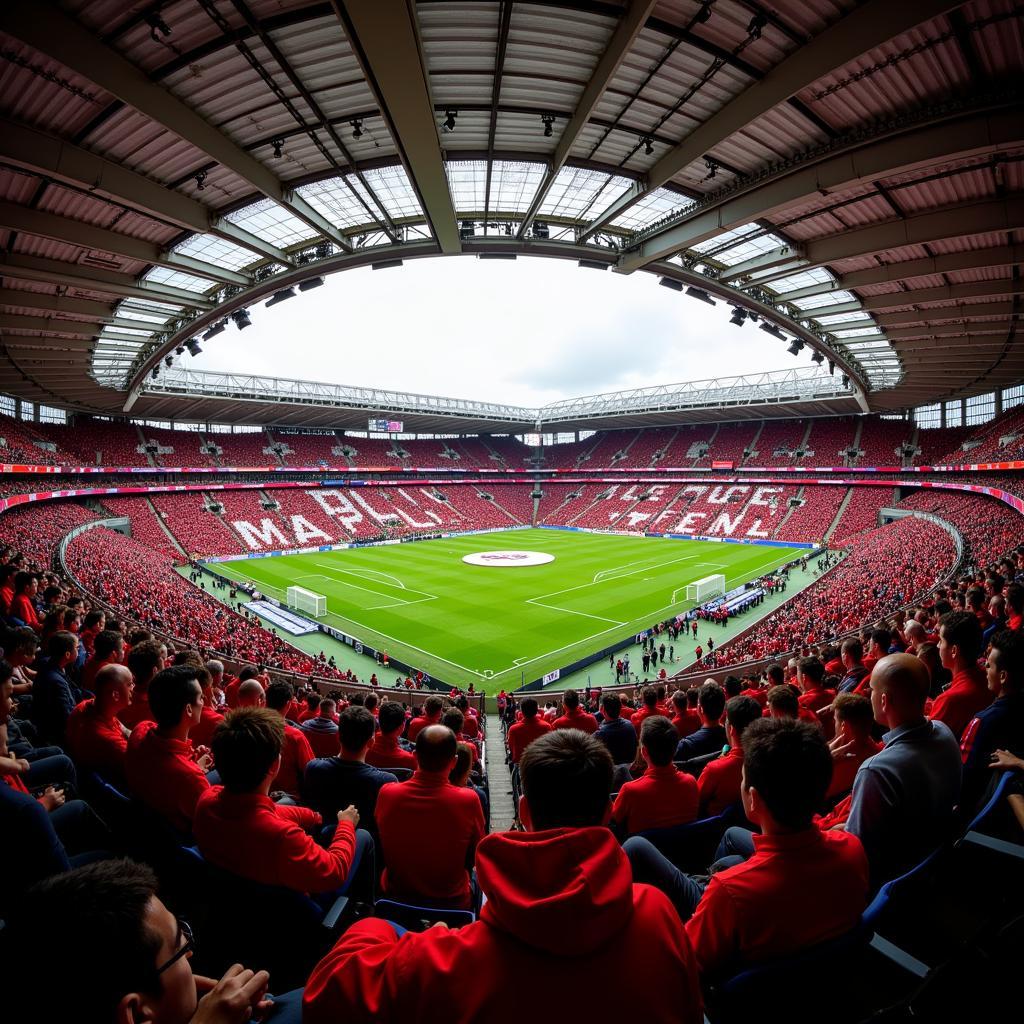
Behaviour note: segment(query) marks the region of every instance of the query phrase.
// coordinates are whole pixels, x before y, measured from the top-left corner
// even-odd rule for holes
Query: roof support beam
[[[461,253],[459,233],[433,110],[431,95],[412,6],[404,0],[331,0],[335,13],[343,26],[377,100],[410,180],[442,251],[447,254]]]
[[[0,278],[38,281],[158,302],[208,311],[214,308],[214,302],[180,288],[137,280],[129,275],[41,257],[0,253]]]
[[[949,156],[968,157],[1024,141],[1024,118],[1019,100],[1006,109],[983,113],[976,109],[939,112],[909,129],[903,126],[884,131],[873,140],[865,142],[863,134],[851,137],[844,151],[838,152],[836,142],[767,177],[741,182],[682,214],[671,224],[644,238],[637,249],[623,254],[617,270],[629,273],[647,264],[693,246],[722,232],[768,216],[815,192],[840,192],[858,183],[928,165]]]
[[[719,276],[718,280],[728,283],[741,279],[747,275],[771,268],[790,265],[803,259],[802,254],[795,246],[784,245],[760,254],[729,268]]]
[[[1013,299],[1001,301],[983,302],[942,307],[932,307],[886,314],[878,314],[875,318],[879,326],[885,329],[891,326],[911,324],[926,324],[937,321],[954,320],[963,320],[1009,316],[1013,313]]]
[[[826,306],[819,306],[800,311],[797,315],[802,318],[819,319],[823,317],[851,312],[860,312],[863,308],[863,304],[855,299]]]
[[[864,297],[862,304],[864,309],[874,311],[908,305],[915,305],[928,302],[951,301],[966,298],[983,297],[990,298],[1017,295],[1024,292],[1024,280],[1008,278],[1000,281],[985,281],[908,290]],[[941,310],[933,307],[921,312],[933,316]]]
[[[88,192],[186,230],[213,234],[246,248],[261,257],[290,265],[291,259],[284,251],[225,221],[212,218],[208,208],[187,196],[165,187],[142,175],[64,140],[6,118],[0,118],[0,160],[31,172]]]
[[[620,19],[588,82],[571,118],[562,132],[547,170],[518,229],[517,236],[520,240],[531,223],[604,93],[656,5],[658,0],[632,0],[628,9]]]
[[[868,0],[800,48],[770,71],[764,78],[748,87],[691,133],[677,146],[664,155],[648,172],[647,190],[652,191],[665,184],[694,161],[700,158],[748,124],[819,79],[827,73],[922,22],[960,5],[950,0],[903,0],[899,4],[887,0]],[[637,200],[623,197],[589,223],[580,237],[582,241],[617,217]]]
[[[113,320],[115,316],[109,304],[93,300],[79,299],[57,294],[36,292],[6,288],[0,288],[0,304],[43,311],[53,311],[94,318],[98,321]]]
[[[291,213],[348,251],[350,246],[334,226],[302,199],[290,192],[276,176],[196,112],[154,82],[112,48],[104,44],[77,20],[57,7],[51,0],[6,0],[0,7],[0,29],[65,65],[180,137],[249,183],[255,190],[288,208]]]
[[[12,230],[64,242],[90,250],[101,250],[146,263],[178,270],[219,283],[249,285],[251,277],[191,258],[167,252],[154,243],[62,216],[0,200],[0,226]]]
[[[83,335],[91,337],[99,333],[101,327],[95,323],[57,319],[24,315],[0,313],[0,330],[28,330],[76,335]]]

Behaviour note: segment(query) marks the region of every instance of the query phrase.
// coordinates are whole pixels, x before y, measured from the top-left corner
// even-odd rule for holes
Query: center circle
[[[475,553],[463,556],[462,561],[468,564],[506,568],[515,567],[535,566],[548,563],[554,560],[555,555],[533,551],[507,550],[505,551],[491,551]]]

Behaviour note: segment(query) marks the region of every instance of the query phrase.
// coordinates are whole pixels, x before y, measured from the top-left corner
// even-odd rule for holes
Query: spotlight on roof
[[[683,292],[683,285],[681,282],[671,278],[665,277],[661,277],[659,280],[659,284],[672,290],[679,292]]]
[[[843,374],[841,378],[841,383],[844,389],[848,389],[850,386],[850,380],[847,374]]]
[[[178,357],[184,354],[185,349],[183,345],[176,346],[175,353]]]
[[[531,228],[532,236],[534,239],[546,240],[550,238],[550,230],[548,222],[534,221]]]
[[[551,137],[553,134],[553,125],[555,118],[553,114],[545,114],[541,116],[542,125],[544,125],[543,136],[546,137]]]
[[[159,374],[159,366],[155,366],[151,372],[151,376],[154,380],[158,378]]]
[[[755,40],[761,38],[763,28],[767,25],[767,17],[761,13],[757,13],[751,20],[747,28],[748,35]]]
[[[736,326],[742,326],[745,324],[747,317],[747,311],[739,307],[735,307],[729,322]]]
[[[203,336],[203,340],[207,341],[225,331],[227,326],[227,318],[214,323],[211,327]]]
[[[713,0],[704,0],[699,9],[693,16],[694,23],[705,23],[710,20],[712,13],[712,4]]]
[[[271,144],[274,158],[280,159],[283,154],[284,139],[278,138],[271,141]]]
[[[323,278],[318,276],[313,278],[307,279],[299,283],[299,292],[306,292],[314,289],[323,286],[324,282]]]
[[[805,345],[800,339],[794,339],[787,348],[787,351],[794,356],[798,355]]]
[[[653,154],[654,150],[653,145],[653,140],[649,137],[646,136],[641,139],[644,149],[645,154],[649,156]]]
[[[454,131],[456,126],[456,120],[458,115],[458,111],[449,109],[445,111],[446,117],[445,121],[443,123],[443,130],[450,133]]]
[[[172,367],[174,361],[172,356],[168,354],[168,355],[164,357],[164,363],[167,368]]]
[[[191,357],[195,357],[201,354],[202,350],[196,340],[192,339],[185,344]]]
[[[830,375],[834,376],[835,372],[835,364],[834,360],[830,359],[828,361],[828,370]]]
[[[350,121],[349,123],[352,129],[352,137],[355,139],[360,139],[363,133],[362,126],[362,120],[357,118]]]
[[[694,298],[711,305],[715,307],[716,303],[705,290],[692,286],[686,288],[686,295]]]
[[[578,262],[578,266],[581,268],[599,270],[603,271],[608,269],[608,264],[597,260],[581,259]]]
[[[780,340],[786,340],[786,336],[776,325],[766,322],[761,322],[760,329]]]
[[[812,362],[816,364],[820,365],[824,362],[825,358],[823,354],[819,351],[815,351],[811,357]]]
[[[200,171],[195,174],[194,178],[197,190],[201,191],[205,189],[205,183],[207,176],[207,171]]]
[[[295,296],[295,292],[294,288],[291,287],[275,292],[269,300],[265,303],[265,307],[269,308]]]
[[[251,319],[248,310],[244,309],[235,311],[231,315],[231,319],[239,330],[243,330],[251,325]]]

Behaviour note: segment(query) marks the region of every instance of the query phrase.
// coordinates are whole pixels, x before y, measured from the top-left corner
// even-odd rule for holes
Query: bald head
[[[131,701],[132,692],[134,688],[134,679],[131,671],[123,664],[112,663],[103,667],[96,675],[94,685],[98,704],[102,707],[120,708],[128,705]]]
[[[237,707],[260,707],[265,705],[265,693],[262,685],[257,679],[251,678],[240,684],[237,693]]]
[[[449,772],[457,756],[457,739],[452,729],[442,725],[431,725],[422,729],[417,736],[415,752],[418,765],[421,770],[429,772]]]
[[[915,620],[911,620],[906,624],[905,631],[905,636],[912,643],[916,644],[924,641],[927,635],[924,626],[919,622]]]
[[[872,671],[870,684],[872,703],[877,721],[892,728],[922,716],[930,685],[930,677],[926,665],[915,656],[901,653],[887,656],[879,660]]]

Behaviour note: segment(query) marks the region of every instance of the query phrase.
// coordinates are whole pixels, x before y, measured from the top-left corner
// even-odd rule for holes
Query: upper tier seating
[[[169,452],[157,452],[155,459],[157,465],[172,467],[201,467],[217,465],[216,458],[200,450],[205,438],[199,431],[179,430],[170,430],[142,425],[141,432],[146,442],[154,442],[162,448],[173,449]]]
[[[321,434],[299,433],[283,433],[279,431],[268,432],[272,445],[282,445],[291,450],[282,455],[283,463],[290,466],[343,466],[347,464],[343,456],[334,453],[333,449],[339,446],[340,442],[337,434],[333,431]]]
[[[0,462],[52,465],[57,465],[66,461],[60,448],[54,453],[40,446],[35,442],[57,444],[34,428],[38,425],[20,421],[5,415],[0,415],[0,438],[3,442],[0,446]]]
[[[131,496],[127,497],[107,497],[103,499],[103,504],[114,517],[126,517],[130,520],[131,536],[146,546],[179,562],[182,561],[182,554],[160,524],[147,498],[143,496]]]
[[[913,424],[903,420],[890,420],[873,417],[865,417],[861,420],[862,426],[859,447],[863,453],[854,464],[858,466],[900,466],[903,462],[900,450],[904,444],[910,441],[914,430]]]
[[[74,462],[86,466],[150,466],[147,454],[138,451],[143,441],[135,424],[90,419],[82,416],[71,426],[51,424],[39,424],[34,427],[45,437],[51,440],[72,457]]]
[[[774,539],[808,542],[821,542],[838,511],[847,489],[842,487],[809,486],[804,488],[802,493],[803,505],[795,509],[781,522],[773,535]]]
[[[207,509],[202,492],[152,494],[153,504],[157,511],[164,514],[164,521],[179,543],[189,556],[199,556],[240,553],[246,550],[236,536],[220,517]],[[215,494],[212,500],[218,500]]]
[[[245,467],[272,466],[281,465],[280,459],[275,453],[264,451],[272,444],[265,430],[236,434],[218,433],[203,434],[204,441],[221,449],[216,458],[219,465]]]

